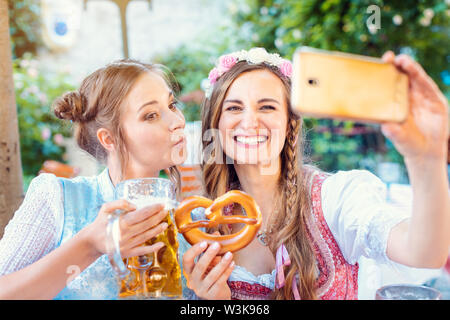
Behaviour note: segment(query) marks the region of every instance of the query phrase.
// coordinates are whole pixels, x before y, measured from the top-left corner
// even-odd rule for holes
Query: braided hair
[[[280,78],[284,86],[286,102],[288,109],[288,120],[286,140],[280,155],[281,161],[281,173],[278,180],[281,207],[274,223],[273,233],[269,238],[269,246],[275,258],[279,245],[284,244],[290,255],[291,265],[284,268],[287,273],[285,286],[279,289],[275,288],[273,292],[273,299],[293,299],[292,288],[292,282],[296,281],[302,299],[316,299],[316,279],[315,258],[309,238],[306,222],[310,215],[310,197],[306,184],[308,171],[304,169],[303,148],[303,140],[301,136],[301,120],[290,111],[290,79],[284,76],[278,69],[264,63],[252,64],[240,61],[218,79],[209,97],[204,100],[202,111],[202,136],[211,129],[217,129],[221,114],[222,105],[229,87],[238,76],[245,72],[250,72],[254,70],[268,70]],[[215,161],[204,160],[202,164],[203,177],[206,196],[213,198],[220,196],[232,187],[240,184],[233,164],[226,163],[226,157],[216,137],[212,137],[212,141],[203,139],[203,150],[208,149],[209,144],[215,144],[214,153]]]

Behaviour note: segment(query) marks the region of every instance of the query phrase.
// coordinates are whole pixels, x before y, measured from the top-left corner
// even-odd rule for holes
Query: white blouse
[[[23,203],[6,226],[3,238],[0,241],[0,276],[6,274],[19,270],[35,262],[56,248],[60,238],[64,221],[63,196],[62,187],[55,176],[52,174],[42,174],[33,179],[28,189]]]
[[[390,262],[385,253],[390,229],[404,219],[409,217],[410,213],[394,210],[385,203],[386,189],[382,181],[370,172],[363,170],[352,170],[350,171],[340,171],[330,176],[324,181],[321,193],[324,217],[344,256],[349,263],[353,264],[362,256],[374,259],[378,262],[383,263]],[[19,270],[36,261],[51,251],[55,249],[60,239],[64,220],[63,197],[62,186],[54,175],[48,174],[42,174],[32,180],[23,203],[8,224],[5,230],[4,236],[0,241],[0,276]],[[97,180],[102,193],[112,194],[113,187],[106,170],[100,175],[107,175]]]
[[[379,263],[392,264],[386,254],[387,244],[390,231],[397,224],[410,217],[411,211],[395,207],[386,203],[386,186],[378,177],[366,170],[352,170],[350,171],[339,171],[326,179],[323,183],[321,194],[322,200],[322,210],[326,221],[347,262],[354,265],[362,256],[375,260]]]

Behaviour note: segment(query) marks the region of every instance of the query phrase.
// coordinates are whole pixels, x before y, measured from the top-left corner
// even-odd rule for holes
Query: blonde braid
[[[298,176],[298,169],[297,156],[296,143],[299,130],[300,126],[300,121],[295,119],[290,119],[287,140],[287,158],[286,165],[287,169],[286,176],[286,191],[285,189],[287,209],[286,213],[289,218],[292,218],[294,211],[295,213],[296,202],[298,191]]]
[[[288,133],[286,138],[285,163],[285,172],[283,188],[283,199],[285,216],[278,219],[277,228],[278,232],[275,238],[271,244],[271,249],[274,254],[280,245],[284,243],[292,261],[291,266],[285,267],[286,277],[284,288],[274,290],[274,299],[293,299],[292,288],[293,279],[298,275],[297,285],[302,299],[316,299],[315,288],[315,279],[314,268],[315,260],[313,252],[306,235],[307,231],[305,217],[309,213],[308,198],[302,195],[306,195],[306,187],[303,182],[303,171],[299,170],[299,166],[298,162],[300,146],[297,146],[297,140],[301,125],[301,121],[290,117],[288,128]]]
[[[297,154],[295,146],[300,125],[300,121],[294,119],[290,119],[287,139],[286,144],[287,149],[286,152],[287,159],[286,160],[286,181],[284,190],[286,203],[285,230],[284,237],[287,241],[285,245],[289,253],[296,247],[295,238],[295,234],[298,228],[294,227],[298,222],[295,220],[298,195],[298,181],[297,177],[298,173]],[[290,268],[288,268],[286,276],[286,283],[283,288],[283,292],[285,299],[292,299],[292,280],[296,275],[298,271],[298,267],[296,264],[292,264]],[[292,226],[287,228],[287,226]]]

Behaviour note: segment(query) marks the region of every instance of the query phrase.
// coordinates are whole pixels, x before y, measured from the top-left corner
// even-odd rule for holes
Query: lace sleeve
[[[411,216],[411,207],[394,207],[386,202],[386,187],[380,179],[368,171],[362,170],[353,170],[349,171],[341,171],[326,179],[322,188],[322,209],[326,220],[347,262],[352,264],[357,262],[361,256],[375,260],[379,263],[390,264],[393,262],[387,257],[386,250],[389,233],[394,226]]]
[[[42,174],[32,180],[24,200],[22,204],[6,227],[4,235],[0,242],[0,276],[19,270],[33,263],[51,251],[57,246],[62,229],[63,223],[63,197],[62,186],[54,175],[50,174]]]

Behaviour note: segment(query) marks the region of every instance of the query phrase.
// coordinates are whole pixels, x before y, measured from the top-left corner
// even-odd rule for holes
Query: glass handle
[[[120,249],[120,235],[119,218],[122,212],[120,210],[116,210],[116,211],[108,216],[108,223],[106,233],[106,248],[108,257],[111,264],[114,270],[118,275],[120,277],[124,277],[130,273],[130,272],[125,265],[121,256]]]

